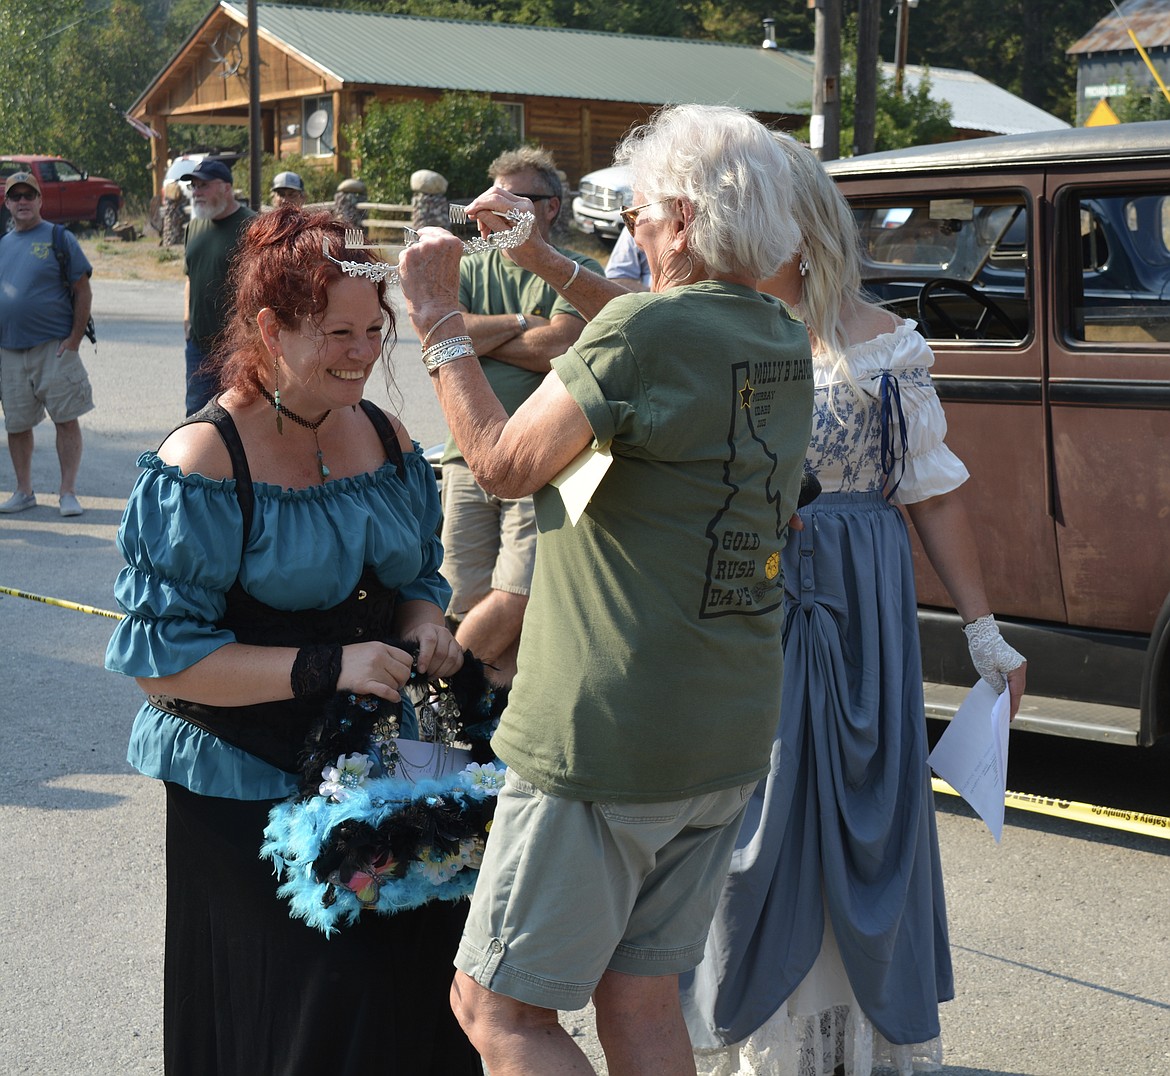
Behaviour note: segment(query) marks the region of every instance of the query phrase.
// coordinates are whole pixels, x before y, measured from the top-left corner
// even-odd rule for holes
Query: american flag
[[[156,138],[160,137],[159,133],[145,123],[130,115],[128,111],[120,110],[110,102],[110,107],[119,113],[138,133],[147,138]]]

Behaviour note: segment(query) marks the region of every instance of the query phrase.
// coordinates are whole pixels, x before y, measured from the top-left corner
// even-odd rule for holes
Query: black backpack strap
[[[73,293],[72,284],[69,278],[69,257],[64,244],[62,235],[63,225],[52,223],[52,248],[59,266],[62,285],[70,296],[71,306],[73,301]]]
[[[249,538],[254,515],[254,493],[250,471],[243,445],[237,428],[229,413],[219,404],[217,398],[209,402],[198,412],[188,417],[178,428],[197,422],[206,422],[215,426],[229,453],[236,486],[236,495],[243,521],[243,535],[241,551],[241,560]]]
[[[52,227],[52,248],[58,263],[62,285],[69,299],[71,309],[75,304],[75,296],[73,284],[69,277],[70,257],[63,238],[64,226],[53,222]],[[84,330],[86,338],[96,345],[96,329],[91,315]]]
[[[370,401],[363,399],[361,403],[361,407],[375,428],[382,442],[388,459],[394,463],[400,478],[405,478],[405,458],[397,434],[392,423],[381,409]]]

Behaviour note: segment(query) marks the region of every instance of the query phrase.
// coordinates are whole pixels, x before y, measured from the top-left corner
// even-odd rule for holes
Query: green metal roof
[[[756,112],[807,113],[811,94],[812,67],[810,57],[752,46],[511,24],[423,18],[356,11],[258,3],[258,33],[312,66],[348,84],[369,84],[657,104],[684,103],[731,104]],[[246,6],[224,1],[220,6],[242,24],[246,24]]]

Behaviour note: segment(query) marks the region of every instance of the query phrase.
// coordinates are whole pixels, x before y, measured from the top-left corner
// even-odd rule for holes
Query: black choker
[[[287,415],[291,420],[312,432],[314,436],[319,473],[323,481],[329,476],[330,472],[328,467],[324,464],[322,451],[320,447],[317,435],[317,431],[331,412],[330,408],[315,422],[310,422],[293,412],[280,402],[278,388],[275,396],[269,393],[263,385],[259,383],[258,387],[261,394],[275,408],[278,434],[283,434],[282,421],[282,416]]]

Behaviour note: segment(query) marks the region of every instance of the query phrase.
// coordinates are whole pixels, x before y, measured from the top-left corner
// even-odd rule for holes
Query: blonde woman
[[[976,540],[956,491],[969,474],[945,444],[946,422],[929,374],[934,355],[914,326],[865,299],[854,222],[847,204],[812,153],[787,136],[777,137],[794,175],[794,214],[802,235],[799,253],[760,287],[791,305],[805,320],[812,344],[816,390],[812,439],[805,462],[825,491],[799,514],[804,524],[785,547],[785,673],[780,725],[769,777],[758,787],[745,820],[702,963],[683,998],[701,1072],[817,1076],[836,1071],[865,1076],[879,1063],[903,1073],[933,1069],[941,1062],[938,1004],[954,996],[938,846],[930,787],[913,573],[907,530],[896,504],[905,506],[927,553],[962,617],[975,669],[998,691],[1009,688],[1013,716],[1025,686],[1025,660],[1000,638],[985,594]]]

